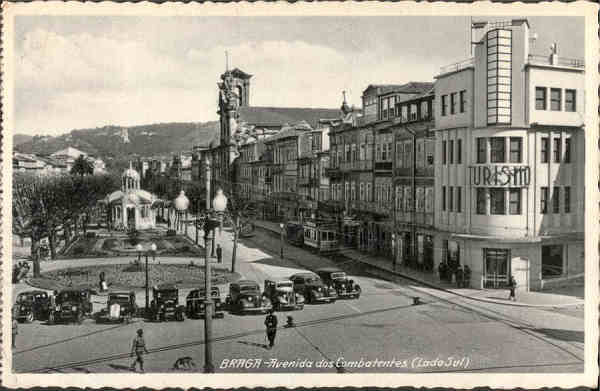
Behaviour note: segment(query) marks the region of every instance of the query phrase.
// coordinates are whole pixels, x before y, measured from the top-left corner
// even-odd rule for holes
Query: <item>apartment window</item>
[[[560,213],[560,187],[555,186],[553,189],[552,198],[552,211],[557,214]]]
[[[565,141],[565,145],[564,162],[566,163],[570,163],[571,161],[571,145],[570,138],[566,138]]]
[[[365,144],[361,144],[360,146],[359,159],[362,160],[360,161],[365,160],[366,146]]]
[[[477,138],[477,163],[486,163],[487,157],[487,139],[482,137],[478,137],[480,138]]]
[[[494,215],[502,215],[506,214],[505,205],[505,188],[490,188],[489,190],[490,194],[490,198],[491,214]]]
[[[576,91],[571,89],[566,89],[565,92],[565,111],[570,112],[575,112],[576,110]]]
[[[454,140],[450,140],[449,143],[449,163],[452,164],[454,163]]]
[[[560,111],[561,109],[561,89],[551,88],[551,110],[554,111]]]
[[[454,209],[454,187],[450,185],[448,194],[449,198],[448,203],[449,210],[451,213]]]
[[[390,141],[387,145],[387,160],[392,161],[393,159],[393,143],[391,142]]]
[[[355,199],[356,201],[356,184],[357,183],[353,182],[351,184],[351,197],[350,199],[354,201]]]
[[[484,188],[476,188],[476,214],[483,215],[487,214],[486,213],[486,189]]]
[[[381,150],[381,144],[376,144],[376,160],[379,161],[381,160],[382,151]]]
[[[510,137],[510,162],[513,163],[521,163],[522,159],[522,138],[520,137]]]
[[[566,213],[570,213],[571,207],[571,187],[569,186],[565,187],[564,188],[564,212]]]
[[[501,137],[490,137],[491,153],[491,163],[505,163],[505,138]]]
[[[548,160],[549,139],[546,137],[542,137],[541,140],[541,162],[544,163],[548,163],[549,158]]]
[[[446,186],[442,186],[442,211],[446,211]]]
[[[460,104],[460,113],[464,113],[465,112],[466,100],[466,90],[462,90],[459,94]]]
[[[403,166],[403,155],[404,151],[403,149],[403,145],[401,142],[397,142],[396,145],[396,164],[398,168],[404,167]]]
[[[371,183],[367,183],[366,185],[366,189],[365,200],[368,201],[372,201],[372,194],[371,187]]]
[[[421,101],[421,119],[425,119],[429,118],[429,108],[428,103],[427,101],[423,101],[422,103]]]
[[[513,188],[509,189],[509,214],[514,215],[520,215],[521,213],[521,189],[519,188]]]
[[[418,107],[417,104],[411,104],[410,109],[410,119],[413,120],[417,120],[418,116],[417,109],[418,111]]]
[[[412,141],[406,141],[404,147],[404,155],[405,161],[404,166],[408,168],[413,166],[413,145]]]
[[[450,98],[450,112],[451,114],[455,114],[456,110],[456,93],[451,93]]]
[[[462,139],[458,139],[457,142],[457,164],[462,164]]]
[[[382,148],[381,159],[382,161],[386,161],[387,159],[387,144],[383,143],[385,144],[382,144]]]
[[[447,95],[442,95],[441,98],[441,114],[442,116],[446,116],[447,114]]]
[[[554,162],[556,163],[560,163],[561,159],[561,139],[559,138],[554,138],[554,151],[553,149],[554,155]]]
[[[535,93],[536,101],[535,106],[537,111],[538,110],[546,110],[547,106],[547,98],[546,93],[547,95],[547,89],[544,87],[536,87]]]
[[[456,212],[458,213],[462,213],[462,187],[456,187]]]
[[[540,208],[541,214],[547,214],[548,192],[548,188],[546,187],[541,187],[540,197],[541,205],[540,203]]]
[[[447,156],[446,151],[447,151],[446,147],[447,143],[444,139],[444,141],[442,141],[442,163],[444,166],[447,162],[446,158]]]
[[[407,105],[403,105],[402,107],[401,105],[401,118],[403,122],[404,122],[408,120],[408,107]]]

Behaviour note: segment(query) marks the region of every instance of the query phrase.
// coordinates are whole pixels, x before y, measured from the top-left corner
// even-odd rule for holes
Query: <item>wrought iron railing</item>
[[[565,66],[569,67],[578,68],[584,68],[585,64],[584,60],[578,59],[561,57],[557,57],[556,64],[552,64],[552,59],[550,55],[547,56],[530,54],[528,57],[528,62],[532,64],[551,65]]]
[[[444,66],[440,68],[440,74],[444,74],[454,72],[474,66],[474,58],[470,58],[465,60],[448,65]]]

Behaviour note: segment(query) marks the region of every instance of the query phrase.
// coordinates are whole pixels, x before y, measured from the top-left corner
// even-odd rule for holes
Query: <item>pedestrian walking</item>
[[[143,330],[138,328],[137,332],[137,336],[133,339],[131,357],[135,355],[135,359],[131,365],[131,370],[136,372],[136,366],[139,361],[141,372],[144,372],[144,362],[143,355],[148,353],[143,335]]]
[[[516,297],[515,292],[517,283],[513,276],[511,275],[509,279],[509,290],[510,288],[509,300],[516,301]]]
[[[465,288],[469,288],[470,287],[471,275],[471,270],[469,266],[465,264],[464,269],[464,282],[463,284]]]
[[[217,261],[218,263],[222,263],[222,249],[220,245],[221,244],[218,244],[216,249]]]
[[[17,311],[13,310],[12,315],[12,348],[15,349],[16,347],[16,337],[18,333],[18,323],[16,317],[16,312]]]
[[[276,316],[275,317],[274,312],[272,309],[269,314],[266,317],[265,321],[266,331],[267,337],[269,341],[269,349],[270,349],[274,346],[277,329],[278,320]]]
[[[460,288],[463,286],[464,274],[462,266],[459,265],[456,271],[456,283],[458,288]]]
[[[447,264],[443,261],[439,264],[438,269],[440,281],[442,281],[446,280],[447,266]]]

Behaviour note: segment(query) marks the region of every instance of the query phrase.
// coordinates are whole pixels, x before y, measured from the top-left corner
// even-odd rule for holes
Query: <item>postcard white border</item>
[[[499,388],[560,386],[565,387],[585,386],[596,387],[598,377],[597,355],[598,351],[598,244],[599,196],[597,184],[598,178],[598,92],[599,79],[597,69],[599,48],[598,37],[598,6],[590,2],[579,1],[571,3],[543,2],[536,4],[504,4],[485,2],[470,4],[438,3],[417,3],[405,1],[396,3],[358,3],[352,2],[334,3],[221,3],[191,4],[171,3],[159,5],[145,2],[136,4],[59,2],[3,3],[3,62],[2,66],[4,86],[1,97],[4,109],[2,186],[3,192],[2,215],[3,283],[2,290],[2,314],[9,314],[12,301],[11,282],[12,170],[13,88],[13,49],[14,16],[19,15],[197,15],[213,16],[222,15],[238,16],[329,15],[448,15],[505,16],[584,16],[586,23],[585,33],[586,93],[586,214],[585,227],[586,233],[585,252],[586,256],[585,319],[585,371],[581,374],[508,374],[486,373],[369,374],[215,374],[211,375],[195,374],[15,374],[11,371],[10,325],[9,317],[3,317],[2,385],[10,388],[39,386],[112,387],[124,388],[149,387],[157,389],[167,387],[268,387],[365,386],[394,387],[402,385],[432,387],[440,386],[462,388],[485,386]]]

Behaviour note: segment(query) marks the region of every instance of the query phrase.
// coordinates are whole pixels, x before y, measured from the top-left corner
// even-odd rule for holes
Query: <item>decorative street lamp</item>
[[[185,213],[187,213],[187,210],[190,202],[185,193],[182,189],[179,195],[174,201],[174,205],[177,212],[177,225],[178,225],[177,229],[181,228],[181,216]],[[187,223],[186,225],[186,237],[187,235]]]
[[[155,255],[157,250],[157,246],[155,243],[151,243],[149,251],[146,252],[145,257],[145,311],[146,315],[148,313],[149,301],[149,286],[148,265],[148,255],[150,252],[154,258]]]
[[[219,220],[212,219],[208,214],[204,225],[205,257],[205,289],[206,293],[205,298],[205,314],[204,318],[205,322],[204,332],[205,348],[205,364],[204,369],[205,373],[214,373],[214,367],[212,361],[212,326],[213,302],[211,293],[212,289],[211,272],[210,262],[207,243],[208,243],[210,231],[213,231],[213,239],[214,237],[214,229],[221,224]],[[213,208],[218,213],[222,213],[226,210],[227,204],[227,198],[221,189],[219,189],[213,201]]]
[[[279,224],[280,228],[281,238],[281,242],[280,257],[282,261],[284,258],[284,224],[282,223]]]
[[[143,250],[142,246],[141,244],[137,244],[136,246],[136,250],[138,253],[138,266],[141,262],[141,253]]]
[[[397,262],[396,255],[396,234],[392,232],[391,237],[392,254],[393,260],[393,271],[396,271],[396,266]]]

